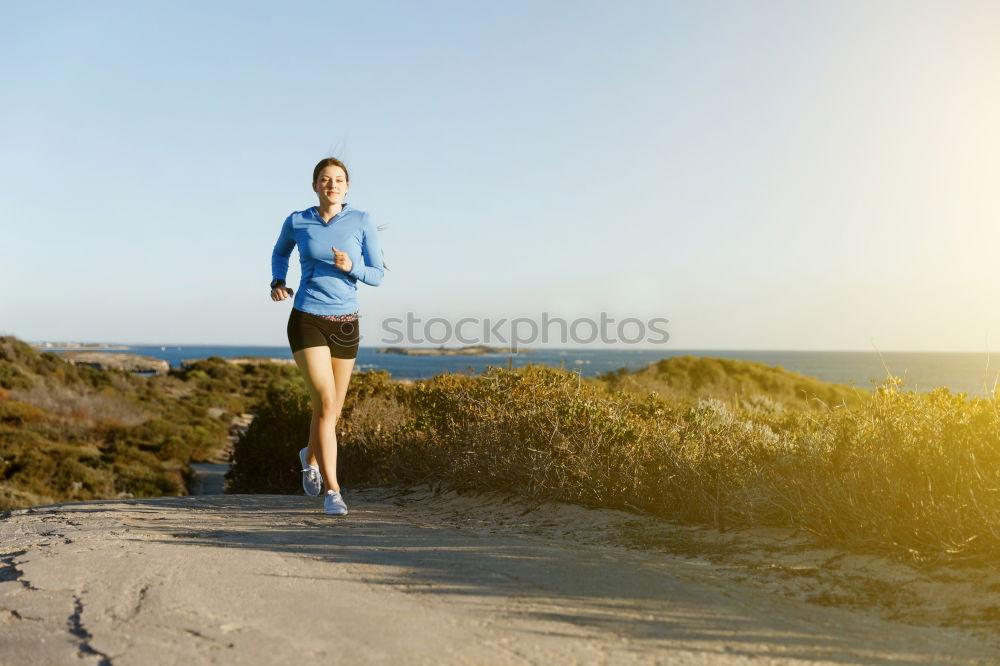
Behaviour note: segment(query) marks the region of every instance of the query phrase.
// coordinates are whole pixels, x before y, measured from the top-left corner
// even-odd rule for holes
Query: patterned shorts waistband
[[[327,320],[340,322],[347,321],[357,321],[359,318],[359,312],[357,311],[353,313],[334,315],[313,315]]]

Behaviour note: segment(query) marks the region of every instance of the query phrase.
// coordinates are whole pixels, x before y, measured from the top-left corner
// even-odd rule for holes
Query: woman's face
[[[333,206],[341,204],[347,192],[348,186],[346,175],[343,169],[338,166],[327,166],[320,171],[313,187],[319,198],[320,204]]]

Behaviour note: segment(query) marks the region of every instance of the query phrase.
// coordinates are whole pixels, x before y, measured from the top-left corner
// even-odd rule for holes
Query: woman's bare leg
[[[339,422],[341,412],[345,403],[346,396],[356,359],[347,359],[331,358],[333,372],[337,397],[337,406],[336,417]]]
[[[319,421],[321,409],[317,410],[315,401],[314,400],[310,428],[310,433],[307,448],[307,464],[319,467],[319,463],[315,452],[319,450]]]
[[[315,458],[328,488],[339,492],[340,488],[336,476],[336,454],[337,450],[336,425],[343,399],[338,397],[342,393],[337,391],[335,376],[328,346],[306,348],[294,353],[294,358],[304,378],[312,401],[313,411],[311,422],[308,461],[311,465]],[[342,394],[346,394],[346,387]]]
[[[331,365],[333,373],[337,399],[336,422],[339,423],[355,361],[355,359],[340,359],[331,357]],[[310,427],[310,434],[308,446],[308,464],[319,466],[318,457],[315,452],[319,452],[319,423],[321,416],[321,409],[315,402]]]

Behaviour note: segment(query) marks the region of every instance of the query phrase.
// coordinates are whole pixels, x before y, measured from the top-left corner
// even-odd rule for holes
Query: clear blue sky
[[[381,288],[359,288],[366,339],[376,345],[386,317],[564,317],[669,318],[670,349],[1000,350],[1000,4],[995,2],[845,1],[657,2],[433,2],[313,3],[93,2],[7,3],[0,31],[0,239],[5,288],[0,296],[0,330],[30,340],[283,345],[289,304],[268,299],[270,252],[285,215],[316,203],[309,182],[314,162],[330,153],[342,155],[352,172],[348,201],[381,223],[389,272]]]

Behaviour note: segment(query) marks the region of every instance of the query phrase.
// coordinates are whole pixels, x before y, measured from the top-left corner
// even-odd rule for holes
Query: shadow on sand
[[[869,636],[852,636],[845,626],[862,626],[856,613],[780,600],[748,587],[734,595],[732,586],[714,585],[711,572],[692,565],[677,576],[680,564],[649,553],[634,553],[525,538],[489,536],[451,528],[424,525],[407,518],[405,507],[387,501],[365,502],[345,492],[351,514],[341,518],[322,514],[322,498],[284,495],[224,495],[71,503],[26,509],[30,513],[53,513],[70,520],[73,514],[127,510],[131,528],[144,534],[142,541],[210,548],[254,549],[326,561],[369,565],[375,574],[363,581],[421,595],[448,595],[459,601],[467,595],[525,600],[523,618],[590,628],[631,640],[676,641],[714,643],[718,648],[701,647],[708,657],[714,652],[756,658],[772,653],[783,658],[857,664],[962,663],[925,638],[900,651],[913,627],[887,624],[893,639],[873,629]]]

